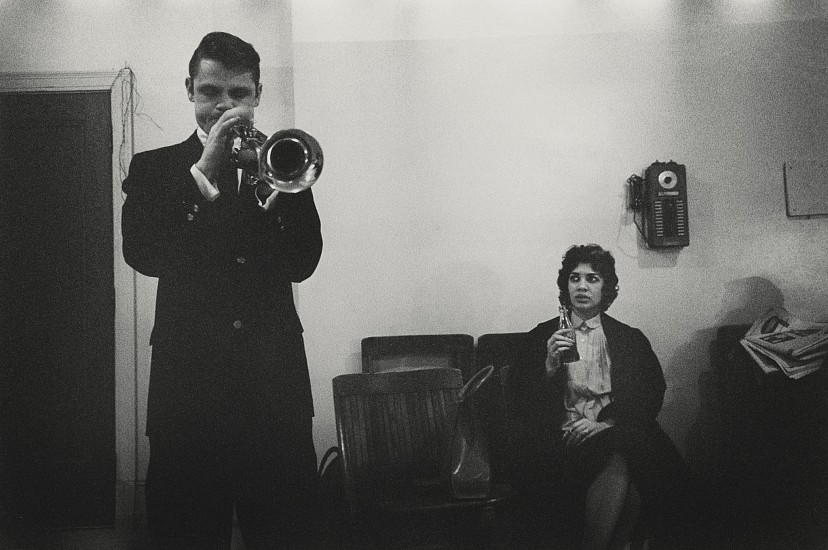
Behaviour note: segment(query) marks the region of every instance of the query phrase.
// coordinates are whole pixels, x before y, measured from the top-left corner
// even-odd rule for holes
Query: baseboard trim
[[[123,525],[129,523],[138,527],[142,527],[146,525],[145,493],[145,481],[139,481],[139,482],[119,480],[116,485],[116,522]]]

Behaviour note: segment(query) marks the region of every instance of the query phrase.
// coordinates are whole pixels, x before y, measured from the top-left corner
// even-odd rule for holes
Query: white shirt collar
[[[601,327],[601,317],[600,313],[587,320],[581,319],[573,310],[571,314],[572,319],[572,323],[575,328],[579,328],[585,324],[588,329],[593,329]]]

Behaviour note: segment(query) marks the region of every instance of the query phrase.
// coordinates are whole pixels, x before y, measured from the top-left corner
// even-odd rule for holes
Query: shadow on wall
[[[727,422],[727,396],[722,395],[718,381],[719,373],[710,370],[710,359],[718,328],[729,325],[751,324],[770,308],[783,305],[784,299],[782,292],[769,280],[759,277],[748,277],[725,282],[722,306],[713,318],[715,325],[695,332],[687,343],[676,351],[669,367],[673,373],[680,369],[686,369],[689,361],[707,360],[707,366],[702,368],[697,381],[698,409],[696,419],[689,431],[686,444],[686,458],[695,471],[700,472],[705,482],[714,487],[718,485],[723,474],[722,445],[723,422]]]

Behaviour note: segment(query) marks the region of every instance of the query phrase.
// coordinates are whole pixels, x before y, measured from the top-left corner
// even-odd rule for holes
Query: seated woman
[[[643,332],[620,322],[604,313],[618,296],[618,282],[613,255],[596,244],[573,246],[565,254],[557,281],[560,303],[570,312],[571,328],[561,328],[560,316],[542,323],[527,334],[524,354],[509,371],[507,384],[515,452],[514,487],[535,510],[535,516],[548,514],[548,522],[575,521],[581,532],[584,549],[623,548],[641,519],[646,520],[648,534],[660,536],[663,546],[671,540],[683,546],[688,543],[686,526],[691,518],[690,499],[695,492],[691,474],[674,445],[655,420],[661,408],[666,387],[661,365]],[[568,352],[577,348],[579,358],[566,362]]]

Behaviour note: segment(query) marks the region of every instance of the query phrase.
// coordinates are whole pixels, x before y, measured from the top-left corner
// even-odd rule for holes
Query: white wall
[[[555,276],[564,250],[572,243],[598,242],[614,251],[622,290],[610,313],[640,328],[650,337],[666,371],[669,390],[660,420],[695,466],[710,472],[717,424],[710,407],[709,345],[718,325],[751,322],[769,306],[782,302],[794,314],[807,319],[828,319],[826,219],[787,220],[784,207],[782,164],[799,156],[820,155],[826,148],[828,120],[824,5],[774,1],[688,2],[647,1],[585,2],[373,2],[304,0],[293,4],[296,124],[318,137],[326,153],[326,170],[315,188],[327,246],[317,273],[301,286],[300,303],[314,375],[320,448],[335,441],[330,402],[330,377],[359,369],[359,341],[365,335],[466,332],[476,337],[487,332],[527,330],[556,313]],[[671,159],[687,165],[691,245],[683,250],[657,252],[643,248],[625,204],[625,180],[655,161]]]
[[[616,253],[622,293],[610,313],[646,331],[663,363],[670,387],[661,421],[696,466],[705,468],[709,450],[698,443],[715,440],[715,423],[707,419],[708,345],[718,325],[751,321],[767,306],[782,302],[795,315],[808,319],[828,318],[826,219],[792,220],[785,217],[781,163],[796,157],[821,154],[827,144],[826,67],[828,63],[824,1],[763,0],[447,1],[366,2],[360,1],[243,2],[238,0],[131,2],[113,0],[32,2],[0,0],[0,72],[97,71],[131,67],[137,76],[136,151],[181,141],[193,128],[192,108],[183,91],[186,63],[199,38],[211,30],[227,30],[252,41],[262,55],[264,94],[257,125],[267,132],[294,124],[320,139],[327,164],[314,191],[323,221],[325,248],[318,271],[296,292],[313,376],[318,452],[335,443],[330,388],[333,375],[358,371],[360,338],[380,334],[462,332],[478,336],[486,332],[526,330],[555,314],[554,280],[562,252],[572,243],[599,242]],[[688,166],[691,245],[679,251],[654,252],[642,247],[624,200],[624,180],[655,161],[672,159]],[[155,281],[137,276],[137,342],[126,342],[133,320],[124,316],[131,275],[118,252],[118,435],[119,479],[131,481],[134,469],[134,372],[138,371],[138,433],[142,435]],[[146,466],[146,441],[138,436],[139,478]]]

